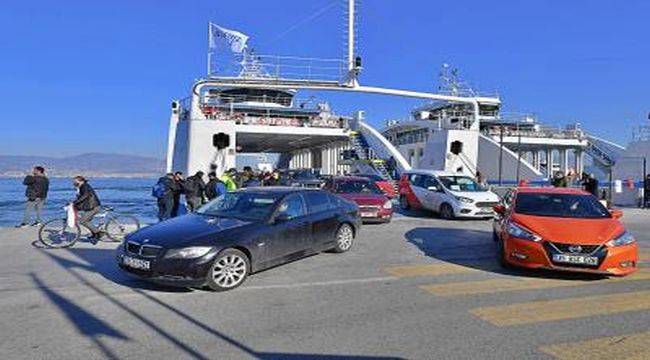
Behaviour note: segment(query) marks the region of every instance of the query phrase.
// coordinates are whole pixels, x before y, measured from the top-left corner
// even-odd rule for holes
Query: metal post
[[[351,75],[354,68],[354,55],[355,33],[354,26],[355,18],[354,20],[355,14],[355,0],[348,0],[348,70]]]
[[[643,156],[643,177],[642,181],[643,191],[643,201],[642,208],[646,208],[646,205],[648,201],[649,193],[648,195],[646,189],[647,165],[647,158]]]
[[[212,33],[212,27],[210,21],[208,24],[208,44],[207,63],[207,72],[208,78],[211,74],[211,53]]]
[[[516,176],[517,186],[518,186],[520,179],[521,156],[522,155],[521,150],[521,133],[519,130],[519,122],[517,125],[518,141],[518,145],[517,149],[518,153],[518,161],[516,171]]]
[[[500,127],[500,148],[499,159],[498,178],[498,182],[499,186],[502,186],[502,175],[503,155],[503,144],[504,128],[502,124]]]
[[[612,205],[613,193],[612,195],[613,189],[613,168],[611,165],[609,168],[609,184],[608,188],[609,192],[608,197],[608,203],[610,207]]]

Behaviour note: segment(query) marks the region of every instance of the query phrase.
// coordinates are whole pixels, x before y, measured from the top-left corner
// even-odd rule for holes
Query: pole
[[[643,178],[642,182],[643,186],[643,201],[642,208],[646,208],[648,200],[649,195],[646,190],[649,186],[646,182],[646,181],[650,181],[646,179],[647,175],[647,158],[643,156]]]
[[[612,203],[613,195],[612,197],[613,187],[613,168],[611,165],[609,168],[609,184],[608,189],[609,187],[608,202],[608,203],[611,208]]]
[[[519,122],[517,125],[518,141],[518,145],[517,149],[518,153],[518,161],[516,171],[516,176],[517,186],[518,186],[520,179],[521,156],[522,155],[521,150],[521,133],[519,130]]]
[[[500,148],[499,159],[498,178],[498,182],[499,186],[502,186],[502,175],[503,155],[503,144],[504,128],[502,124],[500,127]]]
[[[211,74],[211,52],[212,32],[212,27],[210,21],[208,24],[208,43],[207,62],[207,72],[208,78]]]
[[[355,0],[348,0],[348,70],[351,74],[354,69],[354,56],[355,34],[354,26],[355,18]]]

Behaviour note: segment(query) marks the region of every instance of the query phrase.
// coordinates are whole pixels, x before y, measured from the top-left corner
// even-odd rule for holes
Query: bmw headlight
[[[626,231],[620,235],[607,243],[608,246],[613,247],[627,245],[637,242],[633,235]]]
[[[465,197],[460,196],[456,196],[456,199],[461,202],[466,203],[473,203],[474,201],[473,199]]]
[[[385,202],[383,206],[384,209],[392,209],[392,202],[389,200]]]
[[[519,225],[513,222],[509,222],[507,228],[508,235],[518,238],[538,242],[543,239],[539,236]]]
[[[169,249],[165,255],[165,258],[183,259],[187,259],[196,258],[203,256],[209,252],[213,247],[198,246],[194,247],[190,247],[177,249]]]

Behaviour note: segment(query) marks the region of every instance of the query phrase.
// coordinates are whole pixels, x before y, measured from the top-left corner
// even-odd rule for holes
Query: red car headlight
[[[509,222],[507,226],[507,233],[511,236],[522,239],[538,242],[543,239],[538,235],[520,225],[513,222]]]

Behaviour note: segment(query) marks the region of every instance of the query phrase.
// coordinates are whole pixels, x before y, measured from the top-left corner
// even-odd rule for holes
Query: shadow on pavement
[[[445,262],[493,273],[511,275],[523,277],[537,277],[563,279],[588,280],[598,280],[606,277],[598,274],[564,272],[558,271],[526,269],[519,268],[505,269],[499,263],[497,255],[497,244],[493,241],[491,232],[480,230],[453,228],[427,227],[417,227],[405,233],[406,240],[419,248],[425,255]]]
[[[131,340],[119,331],[100,319],[48,287],[42,281],[35,273],[29,274],[36,286],[53,304],[57,306],[70,322],[75,326],[79,333],[91,339],[107,358],[116,358],[112,351],[101,342],[100,336],[104,336],[129,341]]]
[[[71,253],[83,261],[83,262],[69,259],[56,253],[62,250],[37,247],[47,256],[53,260],[62,267],[66,269],[82,269],[86,271],[98,273],[105,278],[117,284],[134,288],[146,289],[151,291],[172,292],[190,292],[194,290],[187,288],[165,286],[152,283],[129,276],[119,269],[116,263],[115,256],[115,251],[112,249],[90,248],[72,248],[64,249],[63,251]]]
[[[77,270],[95,271],[102,274],[105,278],[120,284],[129,285],[127,278],[122,278],[114,262],[113,251],[106,249],[90,249],[75,248],[67,250],[91,265],[74,260],[67,259],[56,254],[52,251],[40,250],[82,284],[137,320],[184,352],[188,357],[198,359],[209,359],[191,345],[183,341],[158,325],[155,320],[146,317],[133,309],[113,295],[107,292],[80,274]],[[239,341],[211,327],[199,319],[178,308],[171,305],[141,288],[134,288],[133,291],[154,304],[168,310],[170,315],[178,316],[196,327],[201,331],[206,332],[255,358],[266,359],[400,359],[395,357],[316,354],[282,353],[274,352],[259,352]],[[91,338],[107,358],[117,358],[114,353],[100,342],[97,335],[105,335],[126,340],[130,339],[95,316],[69,300],[59,295],[45,285],[36,276],[31,275],[37,286],[51,302],[58,306],[66,316],[79,330],[83,334]]]

